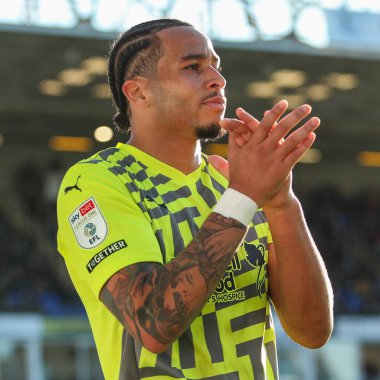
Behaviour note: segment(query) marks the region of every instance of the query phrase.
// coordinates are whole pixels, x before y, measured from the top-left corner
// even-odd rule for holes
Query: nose
[[[210,78],[207,84],[208,89],[209,88],[213,88],[224,89],[226,86],[226,80],[219,70],[218,71],[215,67],[211,66],[210,69]]]

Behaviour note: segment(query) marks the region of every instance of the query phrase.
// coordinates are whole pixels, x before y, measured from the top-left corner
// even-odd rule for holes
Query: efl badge
[[[107,224],[100,210],[95,201],[94,197],[90,197],[76,209],[74,211],[69,217],[69,222],[79,245],[83,248],[88,249],[94,248],[104,241],[107,235]]]

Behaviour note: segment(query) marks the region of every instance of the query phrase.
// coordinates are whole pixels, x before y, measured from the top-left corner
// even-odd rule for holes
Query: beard
[[[200,126],[200,125],[195,127],[194,129],[195,131],[195,135],[200,141],[204,142],[215,141],[217,140],[226,134],[226,131],[220,127],[221,126],[217,123],[213,123],[213,124],[206,125]]]

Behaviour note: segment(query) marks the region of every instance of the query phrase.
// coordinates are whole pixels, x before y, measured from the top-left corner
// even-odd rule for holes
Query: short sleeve
[[[163,262],[161,251],[150,221],[141,210],[126,187],[120,179],[106,168],[98,164],[86,163],[79,163],[72,167],[66,174],[62,182],[59,192],[57,202],[58,234],[58,250],[64,258],[70,274],[86,286],[98,297],[100,290],[109,278],[115,273],[126,266],[140,262]]]

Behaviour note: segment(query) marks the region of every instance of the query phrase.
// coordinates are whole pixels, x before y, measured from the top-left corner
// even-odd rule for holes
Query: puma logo
[[[66,187],[64,190],[65,195],[66,194],[70,191],[74,189],[78,190],[78,191],[82,192],[83,191],[79,188],[78,183],[79,179],[81,176],[80,174],[77,178],[75,185]]]

